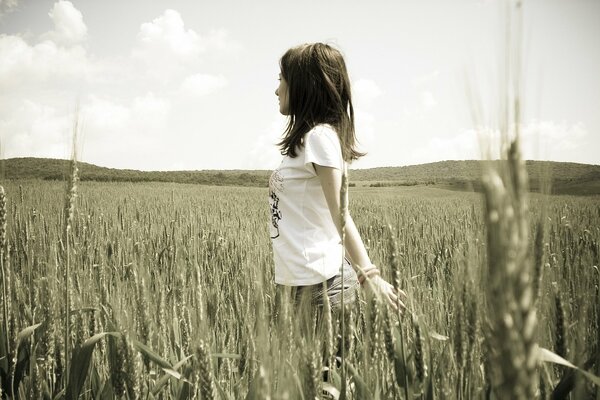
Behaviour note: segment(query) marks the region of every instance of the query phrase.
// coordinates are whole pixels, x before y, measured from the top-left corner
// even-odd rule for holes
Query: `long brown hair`
[[[302,140],[307,132],[319,124],[330,124],[338,134],[344,160],[349,161],[355,160],[364,155],[356,149],[356,142],[354,123],[354,112],[352,103],[350,82],[344,59],[340,51],[326,44],[319,43],[301,45],[290,49],[280,58],[281,75],[287,82],[288,94],[289,120],[282,140],[278,143],[282,154],[292,157],[296,157],[296,148],[302,147]]]

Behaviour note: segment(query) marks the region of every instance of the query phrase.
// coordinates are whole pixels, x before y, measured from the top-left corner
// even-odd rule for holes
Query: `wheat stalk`
[[[196,348],[196,354],[198,370],[196,377],[196,381],[199,385],[202,400],[210,400],[214,399],[214,391],[215,391],[211,369],[211,365],[210,354],[205,343],[201,340]]]
[[[77,162],[77,138],[79,119],[78,113],[76,113],[73,131],[73,136],[72,155],[70,165],[69,183],[67,189],[67,195],[65,203],[64,226],[65,260],[64,282],[65,282],[64,294],[65,308],[65,328],[64,335],[65,357],[65,382],[68,382],[70,353],[70,326],[71,286],[70,281],[71,275],[70,255],[71,233],[73,223],[75,207],[75,203],[77,196],[78,169]]]
[[[346,216],[348,212],[348,173],[347,164],[344,162],[342,174],[342,179],[340,193],[340,210],[341,234],[342,252],[341,279],[342,284],[341,297],[341,338],[345,337],[345,292],[344,287],[345,283],[344,270],[346,229]],[[341,375],[342,382],[341,385],[341,395],[340,397],[342,400],[346,398],[346,381],[345,352],[345,343],[342,339],[340,353],[342,366]]]
[[[396,242],[396,238],[392,226],[388,224],[387,227],[388,235],[387,239],[388,247],[388,262],[392,270],[393,278],[393,285],[396,293],[400,293],[400,276],[399,253],[398,247]],[[401,323],[401,315],[402,311],[401,307],[397,307],[396,315],[398,320],[400,355],[404,364],[406,360],[404,332]],[[404,393],[406,398],[409,399],[409,393],[408,376],[405,374],[403,378],[404,382]],[[402,378],[398,377],[396,378],[400,379]]]
[[[533,398],[538,381],[536,374],[537,358],[535,339],[536,317],[532,284],[532,272],[528,236],[527,172],[520,153],[520,134],[521,114],[520,83],[521,21],[522,3],[518,0],[506,2],[504,70],[500,86],[499,128],[505,151],[503,155],[505,159],[497,170],[488,165],[483,174],[483,185],[485,197],[485,219],[487,230],[487,269],[486,274],[487,296],[487,314],[489,321],[487,336],[492,378],[495,392],[500,398],[523,399]],[[471,108],[476,126],[480,128],[483,124],[480,104],[474,103]]]
[[[9,318],[10,296],[10,280],[8,267],[5,262],[6,240],[6,228],[7,224],[6,219],[6,194],[3,186],[0,186],[0,264],[2,276],[2,297],[4,330],[6,338],[6,357],[8,357],[9,367],[10,372],[11,350],[10,341]],[[11,393],[11,394],[14,399],[14,393]]]

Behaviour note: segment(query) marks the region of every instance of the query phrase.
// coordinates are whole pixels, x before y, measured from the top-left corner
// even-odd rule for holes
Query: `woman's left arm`
[[[341,238],[342,235],[341,216],[341,204],[340,193],[342,182],[342,171],[335,168],[321,166],[313,163],[315,170],[320,181],[321,185],[331,216]],[[357,265],[364,269],[372,265],[366,249],[348,209],[345,209],[345,246],[346,252],[353,265]],[[398,294],[405,296],[405,292],[396,293],[391,285],[380,277],[376,275],[372,280],[372,284],[378,288],[381,294],[385,295],[390,303],[395,307],[399,305],[402,309],[404,305],[398,298]]]

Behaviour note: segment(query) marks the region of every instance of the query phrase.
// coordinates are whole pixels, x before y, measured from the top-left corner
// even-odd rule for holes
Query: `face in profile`
[[[279,76],[279,85],[275,92],[278,97],[279,101],[279,109],[281,114],[285,115],[289,115],[289,103],[288,86],[286,81],[280,73]]]

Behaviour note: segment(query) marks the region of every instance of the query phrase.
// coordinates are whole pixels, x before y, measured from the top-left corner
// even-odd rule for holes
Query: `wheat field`
[[[275,290],[268,227],[267,189],[166,184],[78,183],[69,196],[64,182],[14,181],[5,184],[2,239],[2,326],[0,338],[0,374],[2,398],[169,399],[320,399],[324,388],[331,398],[375,399],[432,398],[499,398],[496,389],[510,380],[505,374],[498,381],[499,362],[519,374],[518,361],[527,351],[513,348],[511,360],[498,359],[498,337],[494,337],[494,299],[490,295],[484,195],[429,188],[351,188],[350,210],[373,260],[388,281],[395,280],[408,294],[407,311],[401,316],[363,291],[359,303],[341,313],[325,314],[324,328],[313,335],[305,327],[315,320],[309,307],[291,308],[285,296]],[[536,344],[599,376],[600,274],[599,270],[600,208],[597,197],[529,195],[528,255],[533,267],[530,282],[534,290],[530,307],[537,316],[532,335]],[[567,367],[536,362],[533,377],[528,378],[535,398],[599,398],[600,392],[591,380]],[[325,383],[323,368],[332,370]],[[343,363],[339,356],[342,343],[344,347]]]

